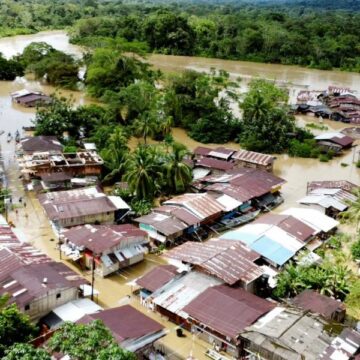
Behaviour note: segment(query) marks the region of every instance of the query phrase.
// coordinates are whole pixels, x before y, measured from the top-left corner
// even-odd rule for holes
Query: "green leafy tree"
[[[348,202],[348,206],[349,206],[347,210],[341,214],[342,218],[356,225],[356,230],[358,231],[359,230],[360,218],[360,190],[356,189],[354,192],[356,199],[354,202]]]
[[[53,95],[49,106],[37,110],[36,115],[34,120],[35,130],[35,135],[52,135],[58,137],[60,140],[63,136],[63,133],[71,129],[72,120],[74,116],[74,112],[72,108],[72,101],[64,98],[59,98]]]
[[[360,240],[357,240],[356,242],[352,244],[351,249],[351,253],[354,260],[359,260],[360,258]]]
[[[264,81],[256,80],[250,83],[250,89],[240,105],[243,111],[242,131],[240,135],[240,141],[243,146],[249,150],[272,153],[282,153],[289,145],[289,133],[295,132],[295,125],[294,118],[288,114],[287,106],[284,103],[287,99],[286,93],[277,88],[274,84]]]
[[[34,348],[32,345],[24,343],[17,343],[9,349],[5,351],[5,356],[1,359],[6,360],[51,360],[51,356],[43,349],[39,348]]]
[[[134,354],[123,349],[115,342],[110,332],[101,321],[96,320],[88,324],[82,324],[66,323],[60,327],[60,329],[54,333],[53,337],[49,341],[47,347],[51,352],[60,352],[69,356],[74,360],[104,360],[108,359],[115,360],[134,360],[137,358]]]
[[[0,357],[4,356],[6,350],[12,346],[17,343],[23,343],[31,340],[36,333],[36,328],[30,321],[29,317],[21,313],[18,309],[15,304],[3,307],[0,312]]]
[[[17,61],[12,59],[8,60],[3,57],[1,53],[0,54],[0,80],[13,80],[18,76],[22,76],[24,73],[24,68],[21,63]]]

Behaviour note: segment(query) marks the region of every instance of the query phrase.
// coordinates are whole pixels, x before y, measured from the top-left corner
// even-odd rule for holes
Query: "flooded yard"
[[[9,218],[19,230],[26,234],[28,241],[56,260],[60,259],[56,238],[48,221],[38,201],[33,193],[25,192],[20,178],[20,174],[14,159],[15,144],[6,142],[6,134],[30,125],[36,110],[21,107],[12,103],[9,94],[14,91],[24,88],[42,91],[47,94],[54,92],[55,88],[43,85],[39,82],[20,78],[12,82],[0,81],[0,129],[6,133],[0,137],[0,141],[9,183],[17,210],[9,212]],[[150,55],[148,59],[154,66],[165,71],[176,72],[188,69],[207,71],[212,67],[226,70],[234,77],[241,77],[246,87],[246,81],[255,76],[275,80],[283,84],[289,84],[292,97],[301,88],[322,89],[330,85],[348,86],[360,92],[360,74],[313,70],[292,66],[262,64],[212,59],[159,55]],[[321,162],[317,159],[290,158],[286,155],[278,155],[275,165],[274,173],[287,181],[282,190],[285,201],[276,211],[281,211],[296,204],[297,200],[305,195],[307,182],[317,180],[347,180],[360,184],[360,171],[353,162],[359,159],[358,148],[356,147],[342,155],[328,162]],[[204,352],[210,346],[197,338],[193,338],[188,332],[186,338],[177,338],[175,332],[176,326],[160,316],[142,307],[137,299],[131,295],[131,287],[129,283],[155,266],[165,262],[161,257],[154,255],[147,255],[146,260],[105,279],[96,278],[95,287],[100,293],[98,301],[102,307],[112,307],[129,303],[165,325],[169,332],[162,342],[168,347],[174,349],[184,357],[188,357],[191,353],[198,359],[205,358]],[[19,52],[32,41],[45,41],[58,49],[77,56],[81,56],[82,48],[69,44],[66,34],[62,31],[50,32],[0,39],[0,51],[9,57]],[[191,150],[202,144],[191,139],[183,129],[175,128],[172,133],[175,140],[185,145]],[[61,90],[61,94],[74,99],[75,104],[87,104],[93,102],[84,93]],[[346,124],[325,120],[322,124],[327,126],[329,131],[340,131]],[[92,275],[88,272],[81,272],[79,268],[69,260],[62,259],[65,263],[90,281]],[[317,119],[303,116],[296,119],[301,126],[311,122],[318,123]],[[132,138],[129,145],[133,149],[140,140]],[[224,145],[237,150],[240,146],[235,143],[229,143]],[[215,147],[219,144],[208,144],[206,146]],[[24,200],[22,204],[18,203],[21,196]],[[26,208],[22,205],[25,200]]]

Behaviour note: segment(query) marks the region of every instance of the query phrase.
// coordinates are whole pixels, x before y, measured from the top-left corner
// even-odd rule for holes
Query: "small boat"
[[[7,136],[7,141],[8,143],[11,142],[12,138],[12,134],[9,132]]]
[[[254,210],[256,211],[249,212],[233,218],[229,219],[220,220],[219,223],[218,223],[211,227],[211,229],[217,232],[221,232],[235,227],[241,225],[245,224],[252,221],[253,220],[259,215],[260,211],[261,210]]]

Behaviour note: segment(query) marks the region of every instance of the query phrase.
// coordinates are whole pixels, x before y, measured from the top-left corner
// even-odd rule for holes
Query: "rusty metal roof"
[[[136,284],[152,292],[154,292],[159,289],[170,281],[178,275],[177,268],[172,265],[161,265],[154,268],[148,272],[143,276],[136,280]]]
[[[230,285],[232,285],[239,281],[246,283],[251,282],[260,277],[263,273],[262,269],[253,262],[261,256],[259,254],[251,250],[239,242],[224,240],[212,239],[204,243],[193,242],[189,241],[167,252],[164,256],[170,258],[201,267],[210,274],[222,280]]]
[[[42,297],[47,294],[50,290],[62,290],[66,288],[76,288],[80,285],[88,282],[64,264],[53,261],[49,261],[51,262],[26,265],[23,265],[15,270],[11,270],[7,273],[3,272],[0,281],[0,296],[6,293],[10,294],[10,303],[15,303],[20,307],[22,307],[34,299]]]
[[[77,246],[86,248],[99,255],[106,251],[118,246],[123,243],[124,246],[141,243],[147,243],[148,241],[146,232],[137,228],[136,226],[128,224],[120,225],[90,225],[85,225],[63,230],[62,235],[65,239]]]
[[[334,189],[341,189],[350,192],[354,191],[353,190],[358,188],[358,185],[355,184],[345,180],[341,180],[337,181],[315,181],[309,182],[307,186],[308,190],[308,193],[312,191],[313,190],[321,188]]]
[[[251,325],[259,318],[274,308],[274,304],[239,288],[235,289],[224,285],[218,285],[207,289],[186,306],[184,310],[194,319],[209,328],[224,336],[229,337],[235,341],[238,336],[246,327]]]
[[[87,324],[95,320],[101,320],[104,324],[111,332],[116,341],[120,344],[127,340],[133,339],[134,340],[162,331],[164,326],[129,305],[122,306],[104,310],[90,315],[86,315],[77,321],[76,323]]]
[[[223,160],[206,157],[203,157],[196,162],[196,167],[203,167],[211,169],[220,170],[224,171],[232,169],[235,165],[231,162]]]
[[[272,214],[269,213],[262,216],[254,221],[253,224],[267,224],[279,227],[286,232],[302,242],[308,242],[316,232],[316,230],[305,223],[294,217],[290,215]]]
[[[164,202],[165,205],[173,205],[182,207],[189,211],[194,215],[202,220],[207,218],[221,213],[225,208],[214,199],[206,193],[198,193],[196,194],[188,193],[182,195],[174,197],[169,200]]]
[[[108,196],[95,187],[89,187],[89,188],[70,190],[55,192],[51,192],[39,195],[39,200],[47,214],[50,220],[66,219],[109,212],[113,212],[119,208]]]
[[[154,212],[156,212],[168,214],[174,216],[174,217],[190,226],[197,224],[201,221],[201,219],[193,214],[189,211],[183,208],[172,206],[164,205],[153,209]]]
[[[321,315],[326,319],[331,320],[334,313],[338,311],[345,311],[345,306],[343,303],[324,295],[322,295],[315,291],[311,290],[305,290],[299,294],[291,300],[293,304],[305,310],[308,310],[314,313],[317,313]]]
[[[23,151],[32,153],[35,152],[40,152],[57,151],[61,152],[63,148],[63,147],[59,141],[55,136],[36,136],[32,137],[27,137],[23,139],[21,139],[20,144],[23,150]]]
[[[200,147],[196,147],[193,152],[196,155],[206,156],[213,150],[210,148],[204,147],[198,146]]]
[[[233,159],[247,162],[259,165],[267,166],[272,164],[275,158],[271,155],[256,152],[244,150],[238,150],[232,157]]]

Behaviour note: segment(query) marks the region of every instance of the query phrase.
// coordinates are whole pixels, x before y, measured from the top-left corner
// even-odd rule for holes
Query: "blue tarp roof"
[[[248,247],[257,252],[266,258],[279,265],[283,265],[287,261],[296,254],[278,243],[266,236],[262,236]]]
[[[295,252],[291,251],[275,241],[268,237],[264,235],[263,236],[245,232],[237,230],[233,231],[230,231],[222,235],[219,239],[228,240],[240,241],[245,244],[250,248],[258,253],[265,258],[266,258],[278,265],[282,265],[295,255]]]

